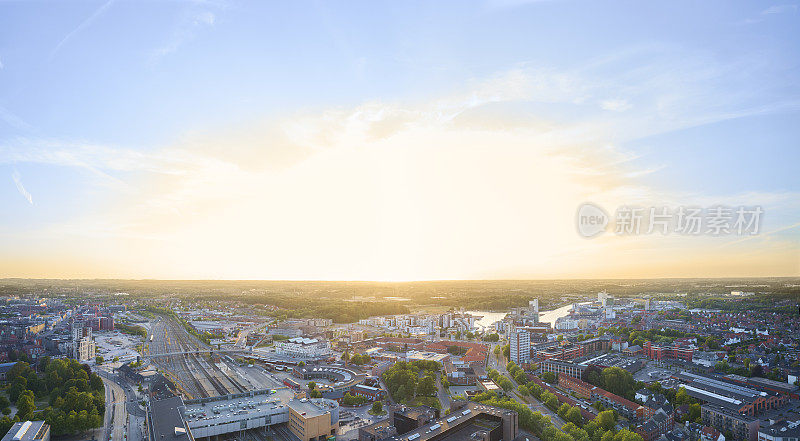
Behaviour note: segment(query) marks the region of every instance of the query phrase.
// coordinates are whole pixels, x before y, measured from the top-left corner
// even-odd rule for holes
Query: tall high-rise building
[[[531,349],[530,340],[530,331],[525,327],[516,327],[511,331],[509,336],[510,350],[510,360],[519,365],[529,362]]]
[[[607,305],[608,306],[613,303],[613,297],[609,295],[606,291],[603,291],[598,293],[598,301],[601,305],[604,309]]]
[[[534,312],[539,313],[539,306],[538,299],[534,299],[529,301],[529,308]]]
[[[96,350],[96,346],[92,336],[92,328],[88,326],[85,326],[85,323],[78,323],[73,323],[72,334],[73,339],[72,344],[72,357],[79,361],[87,361],[95,358]]]

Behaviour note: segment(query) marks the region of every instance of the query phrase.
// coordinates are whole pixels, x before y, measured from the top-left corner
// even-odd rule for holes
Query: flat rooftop
[[[329,412],[335,407],[330,401],[326,401],[323,399],[296,399],[288,402],[287,405],[296,412],[302,414],[307,418],[319,416]]]
[[[505,415],[513,414],[513,411],[473,402],[469,402],[465,408],[461,409],[419,428],[404,434],[390,438],[393,441],[425,441],[433,438],[450,441],[469,439],[470,435],[480,430],[490,430],[494,427],[486,416],[501,418]],[[465,427],[457,427],[466,423]],[[444,435],[441,439],[437,437]]]
[[[24,422],[20,422],[14,423],[2,439],[2,441],[32,441],[41,439],[44,435],[45,430],[41,430],[47,426],[44,421],[28,421]]]
[[[160,440],[162,439],[172,441],[194,441],[192,437],[190,436],[181,412],[183,401],[179,395],[162,400],[154,401],[150,401],[150,413],[149,420],[153,433],[154,439]]]
[[[187,423],[194,423],[206,420],[209,421],[221,417],[225,417],[266,411],[280,408],[284,406],[278,398],[269,390],[257,391],[253,393],[243,393],[205,399],[191,400],[186,402],[183,414]]]

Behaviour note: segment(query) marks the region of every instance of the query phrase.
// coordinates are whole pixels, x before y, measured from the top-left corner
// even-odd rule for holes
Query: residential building
[[[581,365],[576,363],[553,360],[545,360],[539,363],[539,368],[544,372],[552,372],[558,374],[565,374],[574,378],[582,378],[584,372],[589,366]]]
[[[667,358],[678,359],[691,362],[694,354],[695,348],[687,345],[682,345],[677,341],[667,345],[658,345],[649,341],[644,344],[643,350],[646,356],[654,360],[661,360]]]
[[[733,440],[742,441],[756,441],[758,437],[759,420],[754,417],[738,413],[726,407],[707,403],[702,405],[701,410],[701,415],[703,424],[713,427],[725,435],[726,439],[730,436]]]
[[[530,333],[527,327],[515,327],[511,332],[509,336],[510,354],[510,360],[519,365],[527,364],[530,360],[531,356],[531,342]]]
[[[779,421],[764,427],[760,427],[758,431],[758,441],[796,441],[800,440],[800,420],[794,421]]]

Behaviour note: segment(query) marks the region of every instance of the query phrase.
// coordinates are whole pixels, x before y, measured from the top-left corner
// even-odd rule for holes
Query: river
[[[480,328],[486,328],[498,321],[502,320],[507,314],[507,312],[474,311],[465,311],[468,313],[477,316],[481,316],[483,317],[475,322],[476,326]],[[547,322],[554,326],[556,319],[568,315],[569,311],[572,307],[572,303],[553,310],[540,312],[539,322]]]

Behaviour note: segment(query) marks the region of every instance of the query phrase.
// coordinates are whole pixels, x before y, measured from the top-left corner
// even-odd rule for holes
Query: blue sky
[[[0,175],[8,176],[1,186],[4,263],[24,255],[27,263],[9,267],[5,275],[46,276],[36,255],[69,257],[82,264],[59,275],[185,277],[316,278],[315,274],[286,269],[272,273],[222,271],[214,274],[177,268],[162,272],[144,267],[128,272],[115,269],[129,261],[110,259],[105,240],[142,260],[159,254],[166,241],[197,241],[216,230],[192,217],[177,226],[198,236],[176,238],[154,209],[179,201],[189,213],[218,212],[246,197],[253,204],[267,204],[264,187],[239,194],[243,173],[251,186],[262,186],[332,153],[384,141],[422,121],[428,131],[422,145],[447,132],[447,143],[470,131],[493,132],[498,142],[511,132],[547,158],[570,162],[598,161],[614,185],[576,193],[576,197],[597,198],[636,186],[651,199],[680,203],[713,200],[767,205],[776,237],[751,248],[785,262],[778,273],[799,275],[798,236],[800,180],[796,172],[800,157],[800,12],[793,2],[488,1],[412,2],[65,1],[0,1]],[[601,276],[613,273],[605,267],[570,273],[557,265],[543,274],[525,269],[538,262],[512,259],[484,272],[454,267],[440,274],[410,269],[397,277]],[[426,155],[436,155],[440,144],[399,157],[406,162],[400,176],[411,181],[425,170]],[[378,264],[372,273],[354,271],[364,263],[355,255],[340,277],[395,277],[393,272]],[[365,135],[338,139],[338,133],[363,116],[370,125]],[[384,183],[384,189],[430,216],[412,194]],[[361,171],[374,167],[373,156],[358,154],[343,161]],[[120,219],[130,219],[130,207],[153,215],[120,232]],[[538,182],[525,182],[508,205],[523,204]],[[146,223],[149,246],[130,251],[130,237],[140,237]],[[420,239],[419,247],[396,253],[411,258],[433,246]],[[708,272],[712,275],[739,274],[739,262]],[[349,202],[375,210],[374,199],[353,197]],[[274,185],[295,188],[297,176]],[[338,278],[337,271],[320,271],[320,278]],[[513,167],[511,151],[496,153]],[[469,178],[442,173],[442,182]],[[223,205],[208,208],[211,200],[227,199]],[[640,275],[633,266],[619,274]],[[371,136],[388,126],[390,135]],[[445,155],[460,155],[456,144]],[[272,140],[289,139],[276,148]],[[381,224],[375,231],[397,228]],[[689,274],[676,267],[674,275]]]

